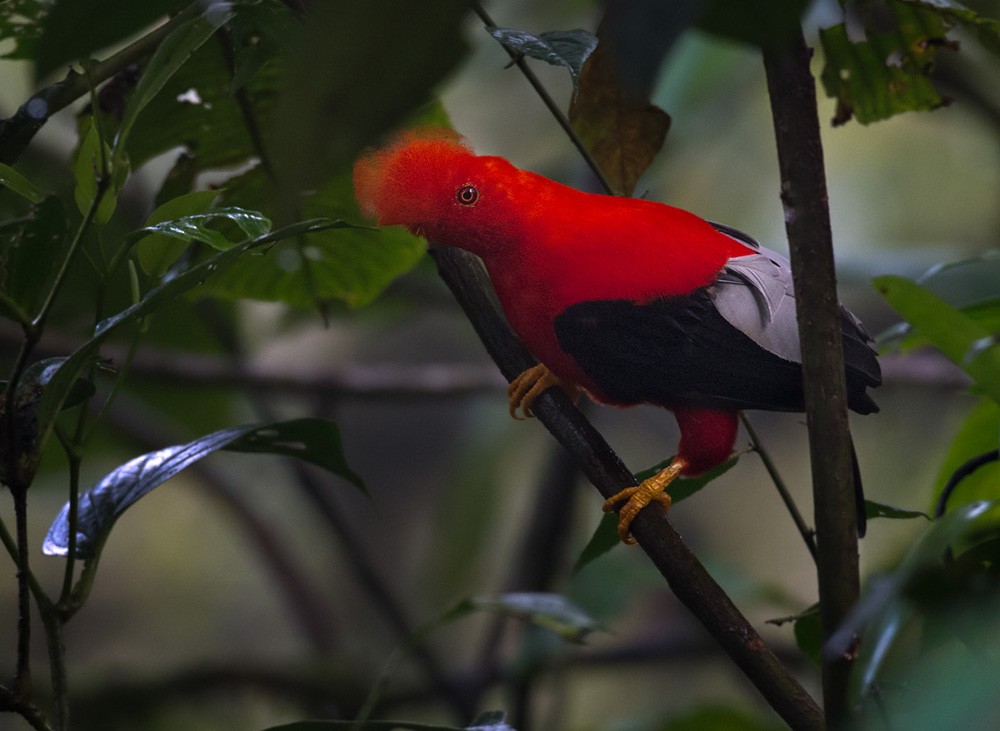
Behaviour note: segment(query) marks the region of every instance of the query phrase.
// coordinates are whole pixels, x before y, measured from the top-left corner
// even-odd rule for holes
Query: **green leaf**
[[[451,726],[445,726],[404,721],[369,721],[360,722],[356,721],[302,721],[270,727],[262,731],[480,731],[483,727],[468,727],[462,728]],[[509,726],[485,727],[489,731],[516,731]]]
[[[268,148],[272,153],[284,200],[289,201],[301,191],[323,186],[332,172],[345,172],[361,150],[400,125],[431,98],[434,90],[467,52],[461,25],[468,10],[467,0],[437,0],[431,12],[426,4],[391,0],[368,0],[364,2],[312,2],[309,15],[280,81],[281,97],[268,122]]]
[[[299,419],[265,425],[246,425],[222,430],[199,438],[186,444],[172,446],[137,457],[109,473],[95,486],[80,496],[76,526],[75,551],[78,558],[91,559],[97,556],[115,522],[130,506],[178,473],[200,460],[222,449],[243,452],[270,453],[298,457],[329,470],[360,487],[360,478],[348,468],[340,447],[339,433],[333,423],[317,419]],[[67,555],[70,549],[71,530],[68,503],[52,523],[43,545],[43,552],[48,555]]]
[[[521,30],[507,28],[487,27],[487,32],[495,39],[508,48],[531,58],[543,61],[551,65],[567,67],[572,79],[575,92],[578,88],[580,75],[586,61],[598,46],[598,38],[588,31],[580,29],[565,31],[549,31],[534,35]]]
[[[950,0],[899,0],[899,2],[918,6],[923,10],[927,10],[936,13],[943,19],[952,24],[965,26],[976,33],[980,42],[985,46],[996,53],[1000,53],[1000,19],[987,17],[957,2]]]
[[[190,241],[184,238],[179,239],[159,232],[142,238],[135,245],[136,256],[144,272],[149,275],[157,278],[163,275],[186,248],[190,245]],[[196,214],[203,213],[210,209],[221,193],[216,190],[206,190],[193,192],[173,198],[154,210],[146,220],[146,227]]]
[[[133,0],[58,0],[51,4],[38,41],[35,59],[35,81],[72,62],[87,59],[95,52],[116,44],[187,4],[184,0],[144,0],[140,3]]]
[[[547,593],[524,592],[503,594],[498,597],[475,597],[470,600],[473,608],[495,612],[499,614],[518,618],[556,633],[566,641],[574,643],[583,643],[588,634],[603,627],[585,612],[562,595]]]
[[[862,639],[856,663],[856,692],[861,695],[868,694],[897,637],[914,615],[915,609],[907,594],[909,587],[926,570],[940,565],[946,550],[964,535],[975,533],[984,523],[995,525],[1000,511],[1000,502],[980,501],[961,506],[934,522],[919,540],[913,544],[896,569],[890,573],[870,579],[861,598],[840,627],[828,640],[824,652],[835,657],[851,650],[858,636]]]
[[[706,31],[729,39],[752,44],[763,48],[780,49],[786,46],[800,26],[802,16],[809,4],[808,0],[711,0],[697,23],[698,27]]]
[[[815,604],[794,619],[793,630],[796,644],[803,653],[819,667],[822,663],[822,656],[823,634],[819,609],[819,605]]]
[[[204,243],[219,251],[226,251],[238,242],[230,240],[223,232],[208,226],[221,220],[233,222],[244,235],[239,240],[264,236],[271,229],[271,222],[265,215],[233,206],[213,209],[205,213],[192,214],[179,219],[163,221],[140,229],[141,232],[172,238],[189,244],[195,241]]]
[[[73,162],[73,170],[75,182],[74,197],[79,211],[84,214],[88,212],[100,191],[99,181],[111,168],[112,150],[101,138],[99,130],[92,117],[81,117],[80,126],[81,138],[76,150]],[[123,159],[115,171],[113,183],[103,195],[95,215],[95,221],[99,224],[105,224],[113,215],[117,202],[117,192],[121,190],[128,171]]]
[[[46,195],[37,188],[24,176],[18,171],[12,167],[4,163],[0,163],[0,186],[5,187],[27,199],[31,202],[36,204],[40,203],[45,199]]]
[[[355,230],[315,233],[279,246],[274,253],[275,264],[256,258],[247,258],[211,282],[204,292],[218,297],[247,298],[283,302],[295,307],[310,308],[325,300],[338,299],[355,308],[369,303],[395,278],[408,271],[422,258],[426,250],[426,242],[400,227],[370,230],[359,227]],[[300,202],[300,210],[304,216],[328,215],[350,220],[362,220],[354,198],[350,175],[344,173],[334,177],[322,188]],[[263,213],[278,216],[281,212],[275,206],[275,190],[261,170],[256,168],[228,183],[223,199],[224,203],[260,206]]]
[[[573,576],[590,563],[620,544],[617,532],[617,514],[609,513],[603,516],[593,535],[578,557],[572,570]],[[667,491],[671,495],[672,506],[689,497],[702,489],[713,480],[725,473],[735,465],[740,457],[734,456],[725,462],[698,476],[678,478],[668,486]],[[673,456],[652,467],[635,474],[636,481],[640,483],[644,480],[657,474],[671,464]]]
[[[940,48],[957,45],[945,38],[949,27],[940,14],[921,4],[888,0],[896,28],[881,33],[867,26],[867,40],[855,43],[850,40],[844,23],[820,31],[820,38],[824,51],[825,63],[821,76],[827,95],[837,100],[837,109],[833,125],[843,124],[853,116],[863,124],[885,119],[902,112],[935,109],[947,103],[935,87],[929,76]]]
[[[870,500],[865,500],[865,512],[867,519],[883,518],[892,519],[904,519],[923,518],[927,520],[932,520],[931,516],[924,512],[918,510],[906,509],[880,503]]]
[[[352,228],[356,226],[343,221],[307,220],[277,230],[218,253],[194,267],[149,290],[140,302],[104,320],[97,326],[94,336],[75,351],[61,366],[45,390],[39,415],[40,442],[44,443],[53,428],[55,416],[61,409],[73,383],[82,370],[95,358],[99,348],[107,337],[124,325],[135,322],[147,316],[203,283],[213,274],[224,270],[245,254],[271,245],[286,238],[301,235],[310,231],[329,228]]]
[[[916,283],[898,276],[883,276],[875,279],[873,283],[893,308],[920,334],[925,337],[950,360],[960,366],[975,381],[978,388],[1000,404],[1000,347],[994,346],[984,350],[977,350],[977,345],[990,338],[992,334],[961,312]]]
[[[990,398],[982,398],[969,413],[952,442],[936,476],[933,504],[937,503],[945,485],[954,473],[971,458],[1000,447],[1000,404]],[[985,465],[963,479],[949,500],[948,508],[977,500],[1000,498],[1000,463],[994,462]]]
[[[172,77],[230,16],[229,11],[212,14],[211,22],[204,16],[180,26],[164,39],[145,68],[124,112],[115,145],[112,169],[117,169],[126,152],[126,142],[138,116],[161,91]]]
[[[35,313],[40,303],[51,284],[66,242],[66,213],[61,200],[54,196],[43,200],[35,209],[33,217],[21,229],[9,256],[6,291],[23,312]]]
[[[9,59],[34,60],[37,50],[37,44],[42,32],[45,19],[51,4],[43,0],[4,0],[0,5],[0,37],[8,43],[13,42],[13,46],[0,57]]]

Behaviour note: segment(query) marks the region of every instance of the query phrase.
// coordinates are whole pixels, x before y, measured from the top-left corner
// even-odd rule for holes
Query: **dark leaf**
[[[762,48],[779,49],[785,46],[798,30],[802,16],[809,4],[809,0],[711,0],[696,25],[701,29],[729,39],[752,44]]]
[[[936,504],[946,484],[955,472],[972,458],[1000,447],[1000,405],[992,399],[983,397],[973,408],[963,422],[949,447],[935,480],[934,500]],[[977,500],[1000,498],[1000,462],[993,462],[984,465],[962,479],[948,501],[948,508],[952,510],[956,506]]]
[[[654,731],[779,731],[783,726],[765,723],[740,708],[720,706],[703,707],[654,727]]]
[[[300,36],[280,84],[281,96],[268,125],[269,148],[288,203],[301,191],[313,189],[328,180],[332,171],[344,172],[363,148],[376,142],[383,134],[399,126],[430,98],[433,91],[467,51],[460,27],[469,5],[465,0],[438,0],[430,11],[425,3],[401,3],[396,0],[369,0],[365,2],[312,2]]]
[[[811,609],[798,617],[794,623],[794,633],[796,644],[800,650],[818,666],[822,664],[822,655],[823,633],[818,605],[814,605]]]
[[[566,31],[549,31],[534,35],[524,31],[506,28],[486,27],[489,34],[506,47],[528,57],[543,61],[555,66],[562,66],[568,69],[573,82],[574,90],[578,89],[580,76],[586,61],[598,46],[598,38],[588,31],[580,29]]]
[[[23,310],[29,313],[35,313],[52,283],[66,239],[66,212],[60,199],[52,195],[35,207],[32,219],[22,228],[11,253],[8,268],[6,288],[8,293]]]
[[[404,721],[354,721],[302,721],[270,727],[262,731],[469,731],[468,727],[462,728],[451,726],[445,726]],[[515,731],[510,727],[498,726],[495,731]]]
[[[90,560],[98,554],[112,527],[121,514],[137,501],[181,471],[207,456],[223,449],[244,452],[271,453],[299,457],[341,476],[360,487],[360,479],[346,465],[340,446],[339,433],[333,423],[315,419],[301,419],[266,425],[246,425],[222,430],[199,438],[187,444],[168,447],[136,458],[109,473],[94,487],[80,496],[76,529],[76,556]],[[67,504],[53,522],[43,543],[43,552],[49,555],[66,555],[70,549],[69,505]]]
[[[88,363],[95,358],[100,346],[109,335],[125,324],[133,323],[147,316],[198,286],[215,273],[233,264],[241,256],[254,250],[263,248],[289,237],[297,236],[311,231],[330,228],[353,228],[352,224],[341,221],[327,221],[307,220],[277,230],[261,237],[247,241],[217,254],[186,271],[164,282],[147,292],[141,301],[105,320],[99,324],[94,335],[88,342],[81,346],[67,359],[53,376],[45,391],[39,413],[39,429],[40,441],[43,445],[51,430],[55,416],[61,409],[73,383]]]
[[[933,520],[930,516],[924,512],[918,510],[906,509],[880,503],[870,500],[865,500],[865,512],[867,519],[883,518],[894,519],[904,519],[923,518],[929,520]]]
[[[22,174],[14,168],[4,163],[0,163],[0,186],[4,187],[20,195],[33,203],[39,204],[45,199],[46,195],[37,188]]]
[[[13,41],[13,47],[1,56],[8,59],[33,60],[36,53],[38,40],[42,33],[44,22],[51,4],[43,0],[4,0],[0,5],[0,37],[7,42]]]
[[[113,45],[142,30],[172,12],[188,4],[185,0],[144,0],[140,3],[133,0],[58,0],[51,5],[43,23],[35,57],[35,76],[37,80],[70,63],[88,58],[95,52]]]
[[[578,557],[572,569],[572,574],[575,575],[590,563],[619,545],[620,539],[617,532],[618,516],[614,513],[605,513],[588,542]]]
[[[640,176],[644,173],[663,145],[670,125],[670,115],[651,103],[645,95],[628,90],[620,84],[621,74],[616,60],[612,55],[614,46],[602,43],[583,67],[578,90],[570,105],[569,118],[572,127],[598,164],[616,195],[631,195]]]
[[[155,278],[161,277],[181,254],[192,242],[186,238],[179,238],[161,233],[152,233],[135,242],[135,254],[144,272]],[[146,227],[203,213],[211,209],[219,195],[217,189],[191,192],[174,197],[164,203],[152,212],[146,221]],[[227,247],[214,247],[220,250]]]

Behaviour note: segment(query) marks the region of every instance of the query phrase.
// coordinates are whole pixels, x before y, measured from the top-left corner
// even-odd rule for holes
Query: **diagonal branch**
[[[670,524],[661,508],[650,506],[640,512],[633,524],[633,534],[667,581],[674,593],[707,629],[778,714],[794,729],[823,729],[822,714],[815,702],[774,654],[729,598],[690,551]],[[474,256],[455,249],[432,247],[431,252],[437,263],[439,272],[465,311],[483,342],[505,377],[512,379],[535,362],[518,341],[490,296],[492,289],[484,270]],[[560,443],[575,456],[583,472],[605,497],[609,497],[626,485],[636,484],[633,476],[599,433],[560,390],[551,389],[533,403],[532,407],[539,419]]]

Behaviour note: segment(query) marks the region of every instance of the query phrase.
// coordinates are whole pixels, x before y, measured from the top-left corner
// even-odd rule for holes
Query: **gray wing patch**
[[[727,322],[753,340],[757,345],[786,360],[801,363],[801,357],[796,318],[796,312],[790,267],[785,257],[760,246],[757,253],[730,259],[716,281],[708,290],[716,308]]]

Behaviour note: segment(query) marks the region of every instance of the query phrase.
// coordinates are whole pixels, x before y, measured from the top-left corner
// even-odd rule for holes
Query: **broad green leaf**
[[[820,30],[820,38],[824,51],[825,63],[821,76],[827,95],[837,100],[837,109],[833,121],[834,125],[843,124],[853,117],[863,124],[885,119],[902,112],[935,109],[947,103],[928,76],[941,47],[955,47],[955,43],[947,39],[948,25],[940,15],[924,5],[889,0],[895,29],[881,32],[867,27],[867,40],[852,43],[844,23]]]
[[[184,238],[179,239],[165,234],[157,233],[141,238],[135,245],[136,256],[144,272],[155,278],[161,277],[186,248],[190,245],[190,241]],[[216,190],[206,190],[193,192],[175,197],[167,201],[152,212],[145,222],[146,227],[161,223],[208,211],[221,193]]]
[[[6,289],[11,298],[27,313],[35,313],[51,284],[66,244],[66,214],[62,201],[53,196],[45,199],[34,208],[33,217],[22,227],[10,253],[7,265]]]
[[[504,594],[497,597],[475,597],[470,600],[472,608],[491,611],[500,614],[518,618],[556,633],[566,641],[574,643],[583,643],[587,635],[596,630],[602,629],[601,625],[584,611],[560,594],[525,592]]]
[[[345,172],[362,149],[403,123],[432,97],[434,90],[467,52],[461,24],[469,8],[467,0],[438,0],[430,12],[426,4],[391,0],[368,0],[364,2],[312,2],[309,16],[280,81],[281,98],[266,124],[268,145],[283,192],[281,200],[290,201],[301,191],[322,187],[333,172]]]
[[[548,31],[535,35],[524,31],[507,28],[487,27],[487,32],[507,48],[531,58],[543,61],[551,65],[567,67],[572,79],[575,92],[579,87],[580,75],[586,61],[598,46],[598,38],[588,31],[580,29],[565,31]]]
[[[968,373],[981,391],[1000,403],[1000,348],[996,346],[977,352],[977,343],[981,343],[993,335],[966,315],[914,282],[898,276],[884,276],[874,279],[874,285],[897,312],[912,325],[916,332],[925,337],[949,359]]]
[[[75,553],[78,558],[91,559],[97,556],[115,522],[130,506],[187,467],[222,449],[243,452],[268,453],[297,457],[322,467],[360,487],[360,478],[348,468],[341,449],[339,433],[334,423],[318,419],[299,419],[265,425],[253,424],[225,429],[199,438],[186,444],[172,446],[140,456],[120,466],[102,478],[98,484],[80,496],[75,533]],[[68,555],[73,527],[69,523],[70,504],[66,504],[53,522],[43,543],[43,552],[48,555]]]
[[[56,0],[49,8],[37,46],[35,58],[35,76],[37,80],[73,62],[87,59],[94,53],[120,42],[187,4],[186,0],[144,0],[140,3],[133,0]]]
[[[5,187],[27,199],[31,202],[36,204],[40,203],[45,199],[46,195],[33,185],[27,178],[14,168],[4,163],[0,163],[0,186]]]
[[[897,637],[914,615],[915,607],[906,594],[913,581],[929,568],[940,566],[946,550],[962,536],[974,533],[984,524],[996,524],[1000,503],[988,501],[980,501],[962,506],[948,513],[933,523],[919,540],[913,544],[896,569],[889,573],[871,578],[861,598],[840,627],[827,642],[823,652],[835,656],[852,649],[856,637],[862,637],[856,667],[856,692],[860,695],[868,694]]]
[[[203,283],[213,274],[223,271],[244,255],[256,249],[262,249],[286,238],[301,235],[310,231],[331,228],[353,228],[353,224],[341,221],[307,220],[274,231],[269,234],[250,240],[214,255],[205,261],[149,290],[140,302],[100,322],[92,338],[81,346],[64,362],[45,389],[39,415],[40,443],[44,444],[53,427],[56,414],[60,411],[74,381],[86,366],[95,358],[102,343],[122,326],[140,320]]]
[[[612,56],[614,46],[602,43],[584,64],[577,92],[571,102],[569,113],[570,124],[597,163],[616,195],[631,196],[639,178],[647,169],[663,145],[670,125],[670,116],[660,108],[652,104],[646,96],[623,88],[617,63]]]
[[[933,504],[937,503],[944,487],[954,473],[970,459],[1000,447],[1000,404],[991,399],[982,398],[971,411],[959,429],[949,448],[936,477]],[[963,479],[949,499],[948,508],[952,509],[959,505],[976,500],[1000,498],[1000,463],[994,462],[985,465]]]
[[[162,90],[170,79],[230,16],[228,10],[220,13],[206,12],[205,16],[181,25],[162,42],[145,68],[124,112],[115,145],[112,169],[117,168],[126,155],[126,142],[137,118],[147,106]]]
[[[377,230],[356,230],[318,233],[284,243],[273,252],[274,263],[255,258],[247,258],[213,280],[203,292],[216,296],[281,301],[295,307],[309,308],[327,300],[340,300],[353,307],[362,306],[372,301],[390,282],[416,265],[426,251],[426,242],[399,227]],[[301,201],[300,210],[303,216],[327,215],[350,220],[362,220],[354,198],[350,175],[344,172],[334,177],[321,189]],[[258,206],[265,214],[279,216],[282,212],[275,207],[276,191],[262,171],[256,168],[228,183],[222,202]]]
[[[809,5],[808,0],[711,0],[697,22],[698,28],[722,37],[755,45],[763,48],[782,49],[799,29],[802,16]]]
[[[0,38],[12,46],[1,57],[7,59],[34,60],[37,50],[37,44],[42,32],[45,19],[51,4],[45,0],[3,0],[0,4]]]
[[[594,533],[578,557],[572,570],[574,575],[590,563],[620,544],[617,532],[617,514],[609,513],[603,516]],[[712,481],[732,468],[738,460],[739,456],[734,456],[725,462],[700,475],[692,477],[680,477],[670,484],[667,489],[674,505],[699,491]],[[657,474],[671,464],[673,456],[652,467],[635,474],[636,481],[640,482]]]

